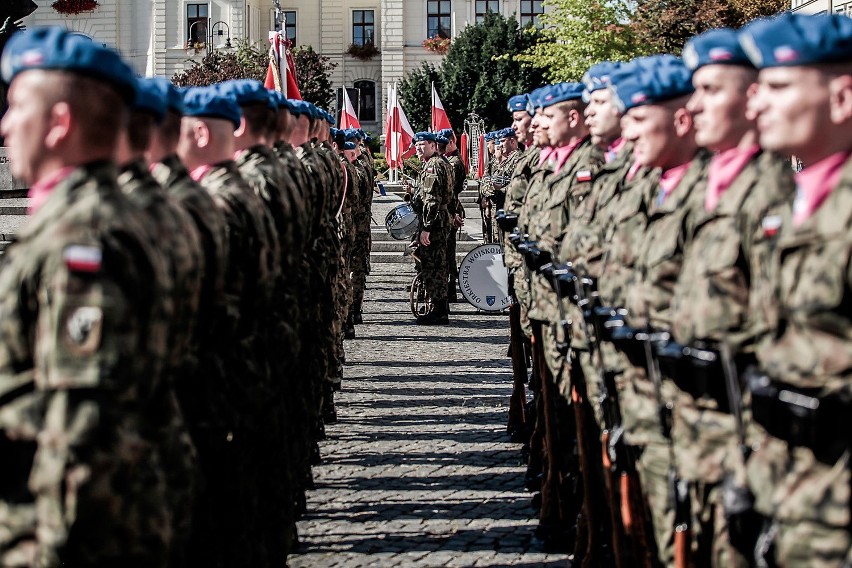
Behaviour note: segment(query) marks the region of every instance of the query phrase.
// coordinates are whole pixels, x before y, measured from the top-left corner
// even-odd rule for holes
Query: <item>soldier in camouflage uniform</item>
[[[695,216],[686,233],[683,262],[671,302],[672,337],[678,345],[672,353],[682,356],[681,345],[695,352],[721,353],[715,366],[688,356],[682,357],[679,371],[674,377],[677,388],[673,417],[672,436],[680,477],[690,483],[692,523],[692,546],[694,557],[709,559],[712,566],[750,566],[754,542],[735,548],[730,545],[744,540],[728,533],[727,511],[723,509],[723,479],[742,472],[743,454],[734,417],[743,401],[730,399],[720,358],[722,350],[740,377],[754,361],[754,343],[759,334],[749,313],[752,274],[766,250],[763,241],[754,239],[766,210],[792,200],[793,183],[790,169],[785,160],[759,149],[755,124],[746,118],[747,90],[758,75],[739,46],[737,34],[731,30],[714,30],[690,40],[684,51],[684,60],[694,72],[692,80],[696,90],[686,107],[694,117],[697,144],[716,153],[708,168],[706,192],[696,192]],[[742,519],[736,528],[757,531],[759,525],[752,519]],[[723,62],[718,57],[723,52],[727,54]]]
[[[192,559],[201,558],[213,566],[264,558],[266,553],[252,530],[257,505],[254,482],[247,473],[255,470],[252,465],[261,439],[259,431],[267,399],[269,374],[264,360],[256,355],[255,342],[262,331],[261,318],[269,309],[278,267],[271,243],[277,239],[261,200],[240,176],[233,159],[235,144],[233,133],[240,124],[241,116],[239,107],[233,98],[223,96],[216,87],[190,88],[184,96],[185,111],[178,153],[192,175],[210,194],[227,222],[228,254],[225,270],[225,305],[214,324],[220,345],[215,363],[207,380],[218,384],[217,395],[208,409],[209,422],[195,438],[208,495],[217,495],[216,503],[209,502],[202,527],[196,519],[196,529],[190,551]]]
[[[628,320],[633,328],[643,330],[670,330],[672,325],[670,304],[675,282],[682,266],[684,233],[694,215],[693,197],[704,191],[708,156],[697,149],[690,117],[684,106],[692,89],[689,72],[680,59],[670,56],[654,56],[634,61],[634,67],[623,68],[631,75],[630,79],[613,79],[618,106],[626,110],[627,120],[622,120],[624,137],[633,144],[635,158],[642,166],[661,169],[659,180],[650,176],[638,185],[647,218],[631,237],[635,254],[633,273],[625,295]],[[618,346],[632,360],[631,379],[637,392],[624,401],[625,405],[636,405],[643,410],[629,410],[648,419],[633,426],[631,444],[644,445],[638,467],[642,483],[650,508],[660,562],[671,563],[674,553],[674,508],[669,496],[670,471],[677,467],[671,448],[668,420],[660,422],[661,406],[670,404],[673,397],[672,371],[664,368],[665,380],[661,386],[656,383],[658,377],[646,373],[649,362],[644,360],[644,345],[634,339]],[[654,93],[643,98],[635,93]],[[657,84],[658,88],[650,92],[650,84]]]
[[[763,306],[772,333],[757,349],[758,361],[765,374],[750,381],[754,426],[753,453],[748,463],[750,486],[755,495],[757,509],[772,519],[759,543],[757,554],[780,566],[849,566],[852,561],[850,497],[850,370],[852,366],[852,340],[849,302],[852,295],[850,226],[852,222],[852,132],[847,101],[852,94],[852,20],[841,14],[814,16],[784,14],[773,20],[758,21],[741,30],[741,42],[753,64],[760,69],[756,95],[748,103],[757,120],[760,144],[766,150],[795,155],[806,167],[796,175],[796,195],[792,204],[766,214],[760,222],[759,236],[778,238],[773,263],[766,263],[758,279],[769,282],[765,295],[752,309]]]
[[[417,318],[417,324],[422,325],[448,324],[447,288],[448,276],[446,255],[447,251],[446,243],[450,230],[450,217],[447,208],[451,198],[450,173],[448,165],[437,153],[435,133],[421,132],[415,135],[415,144],[417,155],[424,163],[418,186],[418,192],[413,200],[415,211],[419,212],[421,219],[421,225],[418,237],[420,265],[420,270],[432,308],[428,313]]]
[[[438,133],[447,139],[447,145],[438,145],[439,153],[446,158],[450,165],[452,174],[452,195],[448,209],[452,217],[450,233],[447,243],[447,255],[449,275],[448,292],[448,303],[454,303],[458,301],[457,288],[458,268],[456,256],[456,245],[458,233],[464,222],[465,211],[460,199],[460,193],[466,189],[467,181],[467,169],[457,146],[454,132],[450,129],[444,129]]]
[[[0,127],[8,145],[14,175],[31,185],[31,219],[4,255],[0,283],[0,302],[4,314],[0,352],[0,454],[3,463],[0,484],[0,562],[5,566],[161,566],[167,563],[171,535],[165,478],[153,425],[170,422],[171,417],[150,414],[169,407],[164,401],[172,392],[160,370],[166,358],[172,287],[165,262],[150,246],[150,233],[141,214],[118,189],[112,156],[118,134],[135,96],[135,76],[113,51],[59,28],[37,28],[12,38],[2,56],[3,81],[10,83],[9,108]],[[48,124],[47,116],[65,118]]]
[[[493,190],[491,197],[493,203],[491,209],[491,225],[496,243],[504,243],[505,236],[495,219],[499,210],[505,210],[506,194],[516,166],[521,157],[521,152],[519,151],[514,129],[508,127],[496,132],[497,142],[501,151],[501,160],[492,171],[491,186]]]
[[[369,273],[371,238],[371,211],[374,180],[374,174],[361,149],[361,133],[354,128],[351,132],[351,142],[355,143],[355,147],[351,152],[355,159],[350,161],[358,175],[357,193],[358,192],[357,208],[353,213],[353,219],[355,235],[351,258],[351,267],[353,291],[353,298],[349,316],[349,322],[354,329],[355,323],[362,323],[362,309],[367,277]]]
[[[118,179],[119,186],[129,199],[146,216],[146,223],[153,229],[151,247],[161,250],[174,285],[173,300],[174,316],[169,334],[169,357],[165,363],[164,374],[174,390],[191,359],[195,359],[196,317],[199,308],[203,259],[199,235],[190,217],[163,189],[149,171],[145,156],[154,124],[165,118],[168,103],[154,81],[140,78],[136,103],[127,126],[120,134],[117,149],[117,160],[120,167]],[[191,510],[194,505],[195,489],[198,475],[195,452],[182,418],[172,423],[159,425],[159,433],[166,470],[175,534],[172,563],[179,565],[184,561],[176,556],[183,552],[191,529]],[[180,414],[177,397],[172,396],[167,402],[173,409],[163,410],[162,416],[175,416]]]

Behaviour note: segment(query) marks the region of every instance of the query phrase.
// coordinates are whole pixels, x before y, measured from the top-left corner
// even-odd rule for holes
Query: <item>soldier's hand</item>
[[[464,221],[460,215],[457,214],[453,216],[452,224],[454,228],[459,228],[463,226],[464,222]]]
[[[420,243],[424,246],[429,246],[431,241],[430,240],[430,232],[428,231],[421,231],[420,236]]]

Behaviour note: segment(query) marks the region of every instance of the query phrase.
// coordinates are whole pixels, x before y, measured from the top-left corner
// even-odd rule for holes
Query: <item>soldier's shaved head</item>
[[[216,164],[232,159],[235,146],[233,125],[229,120],[201,117],[183,117],[181,127],[181,134],[177,149],[177,153],[187,168],[191,170],[200,166]]]

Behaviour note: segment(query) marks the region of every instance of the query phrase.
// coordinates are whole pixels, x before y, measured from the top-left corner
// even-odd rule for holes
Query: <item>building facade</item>
[[[280,0],[284,30],[296,46],[308,45],[337,64],[331,77],[334,88],[348,88],[364,128],[378,134],[383,130],[386,86],[399,80],[426,61],[439,65],[442,55],[425,49],[423,41],[431,37],[453,38],[467,25],[481,19],[487,11],[515,16],[522,24],[535,23],[544,9],[542,0]],[[118,49],[140,75],[172,76],[203,57],[208,49],[227,49],[240,39],[266,47],[269,30],[274,29],[274,0],[99,0],[96,10],[75,15],[63,15],[52,8],[53,0],[35,0],[40,8],[22,21],[26,26],[61,25]],[[378,52],[366,60],[349,54],[367,44],[374,46]]]
[[[827,12],[843,13],[852,16],[852,0],[791,0],[791,10],[795,12],[800,11],[804,13],[829,13]]]

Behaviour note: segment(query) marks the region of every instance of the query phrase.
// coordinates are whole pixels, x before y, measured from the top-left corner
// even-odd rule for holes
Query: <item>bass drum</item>
[[[498,244],[484,244],[478,246],[466,255],[460,266],[458,279],[462,296],[473,306],[483,311],[498,312],[506,309],[513,303],[509,292],[508,273],[503,260],[503,247]]]
[[[401,203],[395,207],[386,215],[385,224],[388,232],[391,237],[396,240],[401,240],[410,239],[417,231],[419,224],[419,219],[413,208],[407,203]]]

